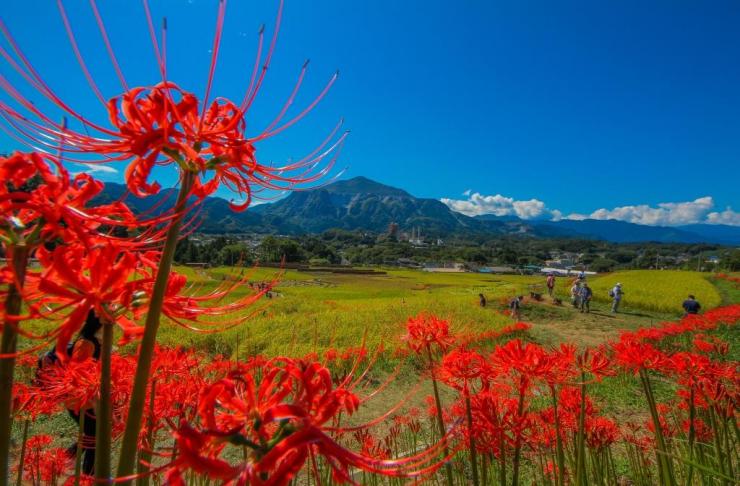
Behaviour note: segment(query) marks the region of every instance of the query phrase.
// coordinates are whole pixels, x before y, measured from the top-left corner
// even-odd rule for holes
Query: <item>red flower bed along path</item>
[[[325,483],[365,483],[382,476],[468,484],[619,484],[626,477],[638,484],[729,484],[737,466],[736,408],[738,395],[737,362],[728,360],[729,343],[718,336],[736,332],[731,326],[740,319],[739,304],[647,329],[623,333],[618,341],[591,350],[565,344],[551,350],[527,341],[527,326],[521,323],[496,336],[453,336],[446,320],[423,314],[409,319],[406,339],[411,355],[398,358],[399,365],[421,368],[420,384],[429,379],[454,392],[430,397],[425,411],[410,405],[423,400],[411,384],[411,397],[387,407],[387,412],[362,423],[352,418],[370,399],[382,402],[384,388],[399,376],[394,371],[378,384],[371,370],[381,351],[361,348],[328,351],[322,356],[255,358],[237,362],[220,357],[211,358],[186,349],[155,349],[148,390],[144,427],[138,439],[138,478],[177,484],[198,484],[207,478],[219,484],[288,484],[297,477]],[[20,368],[36,373],[30,383],[15,384],[13,414],[32,430],[40,417],[83,410],[100,399],[100,363],[92,359],[59,361],[37,373],[35,355],[20,359]],[[54,445],[50,436],[27,434],[13,454],[14,473],[37,485],[75,481],[75,459]],[[113,354],[111,365],[112,440],[117,441],[124,429],[137,356]],[[619,410],[619,419],[601,410],[614,408],[590,398],[588,390],[598,382],[610,380],[641,392],[643,406]]]

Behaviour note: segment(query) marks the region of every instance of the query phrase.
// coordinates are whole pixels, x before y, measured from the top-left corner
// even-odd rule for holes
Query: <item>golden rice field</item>
[[[624,293],[623,304],[636,307],[645,310],[663,312],[680,312],[681,304],[689,294],[693,294],[705,309],[716,307],[721,303],[721,297],[715,286],[708,281],[706,273],[683,271],[668,271],[633,270],[617,272],[593,279],[590,283],[594,292],[594,298],[599,301],[611,301],[608,292],[617,282],[621,283]]]
[[[239,349],[239,354],[298,355],[331,347],[343,348],[360,344],[366,331],[368,346],[382,344],[388,348],[398,346],[407,318],[424,310],[448,318],[457,332],[499,329],[513,321],[500,312],[500,303],[518,294],[529,295],[530,290],[541,290],[545,279],[540,276],[519,276],[464,273],[452,274],[429,273],[413,270],[386,269],[387,274],[374,276],[286,271],[276,289],[276,298],[261,300],[247,324],[216,334],[195,334],[168,323],[162,325],[159,336],[163,344],[192,344],[229,355]],[[594,316],[595,322],[605,328],[634,327],[680,316],[680,304],[689,292],[694,293],[706,309],[720,305],[720,295],[704,274],[693,272],[629,271],[590,278],[597,301],[608,301],[607,289],[619,280],[625,288],[624,309],[650,313],[639,320],[635,317],[616,322]],[[547,299],[541,306],[526,305],[524,318],[537,323],[572,319],[572,309],[553,307]],[[180,269],[205,289],[213,288],[223,276],[234,274],[232,268],[202,270]],[[275,274],[272,269],[257,269],[251,277],[253,281],[268,280]],[[569,283],[562,277],[557,294],[565,300]],[[484,309],[478,305],[478,293],[486,295],[490,304]],[[594,326],[589,321],[587,331]],[[239,289],[238,294],[250,289]]]
[[[385,269],[386,275],[333,274],[326,272],[284,271],[275,289],[275,298],[258,300],[243,324],[220,332],[194,332],[179,327],[165,319],[160,328],[157,341],[164,345],[185,345],[231,356],[238,351],[240,357],[257,354],[293,356],[326,349],[359,346],[365,337],[368,346],[374,348],[381,344],[390,349],[400,346],[407,318],[422,311],[434,313],[448,319],[456,332],[497,330],[514,322],[502,312],[502,305],[515,295],[544,290],[544,277],[463,273],[430,273],[413,270]],[[681,315],[680,305],[688,293],[695,294],[706,310],[722,303],[719,292],[708,280],[708,275],[695,272],[653,271],[626,271],[590,278],[594,293],[596,310],[584,322],[566,302],[571,279],[560,278],[556,294],[567,304],[556,308],[548,298],[536,305],[533,301],[525,305],[523,319],[534,323],[542,338],[548,341],[583,339],[590,344],[601,336],[613,335],[620,329],[649,325],[663,319],[673,319]],[[238,269],[220,268],[202,270],[180,267],[177,271],[186,274],[196,293],[206,292],[217,287],[225,277],[237,275]],[[625,312],[618,320],[608,317],[608,291],[619,280],[625,289],[623,305]],[[275,277],[276,269],[254,269],[249,277],[252,282],[269,281]],[[253,290],[241,285],[229,298],[235,298]],[[485,309],[478,305],[478,293],[483,293],[490,303]],[[42,328],[44,323],[37,323],[31,327]]]

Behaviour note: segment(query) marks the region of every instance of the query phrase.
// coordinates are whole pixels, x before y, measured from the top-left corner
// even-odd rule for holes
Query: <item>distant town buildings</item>
[[[466,268],[465,264],[461,263],[428,263],[424,264],[423,271],[429,272],[440,273],[461,273],[466,272]]]

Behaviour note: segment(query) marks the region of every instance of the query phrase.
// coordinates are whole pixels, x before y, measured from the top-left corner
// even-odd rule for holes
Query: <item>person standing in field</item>
[[[87,475],[92,475],[94,471],[95,457],[96,428],[95,403],[83,403],[69,402],[64,404],[70,417],[79,424],[84,413],[83,433],[81,442],[82,446],[82,472]],[[67,347],[66,354],[71,361],[82,362],[88,359],[99,360],[101,352],[100,336],[103,323],[92,308],[88,314],[85,322],[79,332],[78,337]],[[43,369],[60,361],[55,348],[39,358],[37,376],[43,373]],[[76,442],[66,450],[69,457],[75,457],[80,444]]]
[[[554,274],[550,273],[548,275],[546,283],[548,291],[549,296],[552,297],[554,292],[555,282],[555,278]]]
[[[700,303],[696,300],[694,295],[689,295],[687,300],[684,301],[682,306],[685,312],[684,317],[690,314],[697,314],[701,308]]]
[[[584,282],[580,289],[579,293],[580,307],[580,312],[582,313],[587,312],[585,313],[590,313],[590,301],[592,297],[592,291],[588,284]]]
[[[578,308],[580,304],[579,300],[580,292],[580,283],[577,281],[575,281],[572,286],[570,290],[571,300],[573,307]]]
[[[521,305],[523,300],[523,296],[518,296],[511,300],[509,306],[512,318],[518,321],[521,320]]]
[[[613,313],[617,313],[624,292],[623,292],[621,283],[617,283],[613,289],[609,291],[609,296],[613,299],[611,311]]]
[[[479,295],[479,303],[480,307],[486,307],[487,301],[485,296],[481,293]]]

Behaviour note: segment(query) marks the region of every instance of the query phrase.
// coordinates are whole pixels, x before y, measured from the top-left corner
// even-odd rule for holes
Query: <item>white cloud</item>
[[[467,190],[464,194],[468,199],[459,200],[444,198],[440,200],[453,210],[471,216],[490,214],[498,216],[516,216],[522,219],[548,219],[556,221],[562,219],[581,220],[588,219],[607,220],[611,219],[652,226],[675,226],[698,223],[740,226],[740,214],[729,207],[722,211],[716,211],[713,198],[709,196],[698,198],[692,201],[659,203],[655,207],[646,204],[622,206],[611,209],[601,208],[589,213],[572,213],[566,216],[561,211],[547,207],[546,203],[537,199],[518,200],[498,194],[489,196]]]
[[[722,224],[734,226],[740,226],[740,213],[733,211],[730,207],[726,207],[725,211],[719,212],[711,212],[708,214],[706,219],[708,223],[713,224]]]
[[[568,215],[566,219],[581,220],[588,218],[602,220],[615,219],[640,224],[656,226],[674,226],[698,223],[713,224],[722,224],[740,226],[740,214],[728,207],[722,212],[712,211],[714,207],[714,201],[712,197],[706,196],[693,201],[681,202],[659,203],[655,208],[648,205],[635,205],[618,207],[610,210],[603,208],[597,210],[588,215],[576,213]]]
[[[86,167],[85,172],[90,174],[95,173],[116,174],[120,171],[109,165],[100,164],[96,164],[78,163],[77,165]]]
[[[623,206],[612,209],[601,208],[591,213],[588,218],[601,220],[614,219],[645,225],[664,226],[672,226],[704,222],[707,215],[715,205],[712,198],[707,196],[689,202],[669,203],[661,203],[654,207],[646,205]]]
[[[464,196],[470,196],[472,192],[471,189],[468,189],[461,194]]]
[[[544,202],[536,199],[518,201],[498,194],[493,196],[486,196],[479,193],[471,193],[467,191],[468,200],[457,200],[445,198],[441,199],[442,202],[455,211],[471,216],[487,214],[492,214],[498,216],[516,216],[523,219],[535,219],[543,218],[550,219],[556,217],[559,219],[563,215],[558,211],[555,215],[551,210],[547,208]]]

